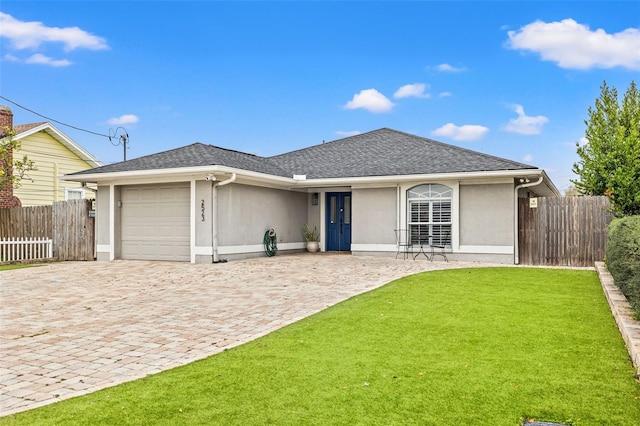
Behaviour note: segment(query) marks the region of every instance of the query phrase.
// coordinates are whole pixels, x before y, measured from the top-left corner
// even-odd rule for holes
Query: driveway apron
[[[111,262],[65,262],[30,268],[0,272],[0,415],[11,414],[87,393],[186,364],[252,340],[313,314],[353,296],[371,290],[400,277],[428,270],[475,266],[482,266],[476,263],[445,262],[329,254],[298,254],[212,264],[115,260]]]

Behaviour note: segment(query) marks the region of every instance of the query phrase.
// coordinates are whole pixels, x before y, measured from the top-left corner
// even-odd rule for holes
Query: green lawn
[[[25,268],[31,267],[42,266],[41,264],[8,264],[6,265],[0,265],[0,271]]]
[[[258,340],[189,365],[92,394],[1,419],[0,424],[59,425],[212,425],[521,425],[524,419],[582,425],[638,425],[640,418],[640,385],[634,378],[634,372],[594,272],[526,268],[483,268],[429,272],[401,279],[369,293],[354,298]]]

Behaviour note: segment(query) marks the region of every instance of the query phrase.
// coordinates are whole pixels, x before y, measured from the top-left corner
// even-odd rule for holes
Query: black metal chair
[[[406,260],[408,256],[412,253],[412,249],[413,245],[410,234],[410,230],[406,229],[395,229],[397,251],[396,260],[398,256],[401,252],[403,254],[403,258]]]
[[[448,259],[446,255],[446,250],[450,247],[451,241],[451,234],[448,230],[444,235],[444,236],[438,239],[434,239],[430,245],[431,251],[431,259],[432,261],[435,255],[442,256],[447,263]],[[435,251],[438,250],[438,252]]]

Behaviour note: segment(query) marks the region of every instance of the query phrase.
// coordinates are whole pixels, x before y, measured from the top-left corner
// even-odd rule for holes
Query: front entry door
[[[327,210],[326,214],[327,220],[327,244],[326,251],[351,251],[351,192],[331,192],[327,194]]]

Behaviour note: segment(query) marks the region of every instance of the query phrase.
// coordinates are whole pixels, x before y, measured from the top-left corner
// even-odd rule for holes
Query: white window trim
[[[423,183],[410,188],[406,193],[407,207],[414,203],[419,205],[426,204],[428,211],[422,212],[421,216],[426,213],[428,217],[428,221],[424,222],[419,219],[413,221],[413,211],[407,211],[407,229],[413,229],[414,226],[426,226],[430,231],[432,227],[448,227],[449,239],[450,241],[450,235],[453,228],[453,188],[439,183]],[[439,195],[426,197],[422,196],[412,198],[409,194],[417,188],[424,187],[432,187],[434,186],[445,188],[448,196],[443,196]],[[449,203],[449,220],[445,221],[437,221],[434,217],[434,207],[436,203],[447,202]]]
[[[460,213],[459,194],[460,181],[444,180],[430,180],[428,181],[415,181],[404,183],[398,186],[398,199],[399,205],[398,218],[398,222],[401,226],[407,226],[408,212],[408,202],[407,191],[412,188],[419,185],[428,183],[445,185],[452,189],[452,219],[451,242],[452,252],[460,252],[459,237],[459,217]]]
[[[84,199],[85,197],[85,190],[82,188],[65,188],[65,201],[67,201],[71,199],[77,199],[75,198],[69,198],[69,194],[72,193],[79,192],[81,195],[82,196],[78,199]]]

